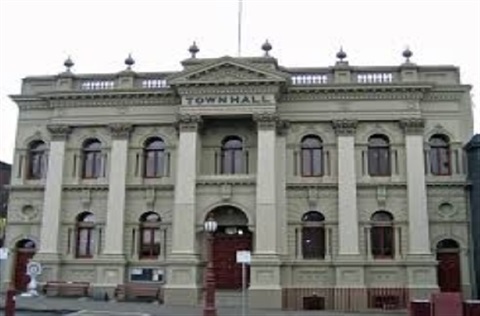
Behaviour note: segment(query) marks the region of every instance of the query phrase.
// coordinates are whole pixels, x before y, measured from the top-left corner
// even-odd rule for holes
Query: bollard
[[[13,288],[9,288],[6,293],[5,302],[5,316],[15,316],[15,296],[16,292]]]

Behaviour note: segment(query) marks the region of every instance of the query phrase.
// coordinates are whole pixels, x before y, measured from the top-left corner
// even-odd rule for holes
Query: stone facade
[[[288,68],[279,66],[275,57],[197,59],[192,57],[182,62],[183,71],[164,73],[137,73],[128,69],[117,74],[79,75],[67,71],[56,76],[28,77],[23,80],[22,93],[12,97],[20,109],[13,170],[17,170],[12,179],[7,245],[15,250],[19,241],[27,239],[36,243],[35,259],[43,263],[42,283],[51,280],[86,281],[108,293],[144,268],[152,268],[164,282],[166,304],[199,304],[205,257],[203,225],[207,214],[220,207],[233,207],[241,211],[253,236],[249,291],[251,306],[292,308],[301,298],[300,289],[323,295],[331,306],[341,305],[341,296],[334,293],[345,290],[359,308],[368,305],[368,289],[387,288],[408,291],[412,297],[421,298],[438,289],[436,247],[441,240],[452,239],[458,243],[461,272],[461,288],[466,296],[471,294],[466,169],[463,148],[473,131],[469,86],[460,83],[458,68],[450,66],[418,66],[408,61],[397,67],[355,67],[342,60],[327,68]],[[382,259],[372,255],[372,215],[381,209],[392,215],[394,253]],[[302,219],[309,210],[324,215],[322,258],[303,258]],[[154,259],[139,258],[139,220],[144,213],[153,211],[160,216],[159,235],[160,254]],[[383,135],[388,141],[388,172],[379,176],[370,173],[369,139],[374,135]],[[432,174],[429,141],[434,134],[448,137],[449,171],[441,175]],[[31,142],[41,140],[48,146],[48,168],[44,176],[33,180],[26,175]],[[310,134],[321,139],[321,159],[321,172],[306,177],[301,141]],[[162,138],[162,169],[157,177],[145,177],[145,143],[152,137]],[[94,214],[93,245],[86,257],[78,257],[78,215],[83,212]],[[231,136],[242,144],[241,165],[232,172],[226,172],[221,144],[224,139]],[[95,177],[84,178],[84,146],[93,137],[101,144]],[[13,281],[14,255],[3,282]]]

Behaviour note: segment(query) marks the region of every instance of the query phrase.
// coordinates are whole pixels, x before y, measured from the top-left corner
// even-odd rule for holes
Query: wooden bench
[[[135,300],[140,300],[157,301],[163,304],[163,287],[159,284],[137,283],[131,282],[129,283],[121,284],[117,286],[114,293],[115,297],[118,301]]]
[[[77,282],[55,281],[47,281],[43,288],[43,293],[47,296],[51,296],[74,297],[84,297],[89,295],[90,282]]]

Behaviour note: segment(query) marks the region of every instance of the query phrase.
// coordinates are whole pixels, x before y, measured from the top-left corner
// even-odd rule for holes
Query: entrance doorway
[[[460,259],[459,252],[460,248],[457,242],[451,239],[444,239],[437,244],[437,251],[438,269],[437,267],[438,284],[441,292],[461,292],[461,282]]]
[[[252,247],[252,234],[248,228],[248,220],[245,214],[237,208],[230,206],[223,206],[215,209],[208,214],[207,217],[213,217],[218,224],[218,228],[214,235],[213,248],[213,255],[216,289],[241,289],[242,285],[242,265],[236,262],[236,252],[242,250],[247,250],[251,251]],[[248,286],[250,269],[247,264],[246,271],[247,286]]]
[[[26,291],[30,278],[26,273],[27,265],[29,261],[34,255],[36,250],[36,246],[34,242],[28,239],[22,239],[16,243],[16,251],[14,273],[14,286],[17,291]]]

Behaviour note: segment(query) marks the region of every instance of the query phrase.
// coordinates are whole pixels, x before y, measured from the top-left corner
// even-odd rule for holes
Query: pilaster
[[[48,168],[47,173],[44,197],[40,238],[40,247],[35,259],[41,261],[47,271],[51,271],[49,275],[53,278],[58,277],[59,271],[58,262],[59,264],[59,239],[60,219],[62,200],[62,188],[65,153],[65,145],[72,128],[66,125],[48,125],[47,127],[51,138],[49,148]]]
[[[338,160],[338,205],[339,237],[339,256],[355,256],[359,255],[359,230],[357,206],[356,180],[355,165],[355,158],[354,137],[358,121],[342,119],[344,120],[334,120],[332,124],[337,136]]]
[[[165,288],[165,303],[169,305],[197,305],[200,295],[200,291],[198,287],[199,278],[198,257],[195,249],[196,227],[195,223],[196,205],[196,181],[199,162],[198,161],[199,141],[198,130],[202,121],[200,116],[183,114],[178,117],[177,125],[179,133],[179,140],[177,152],[176,174],[174,194],[174,203],[172,233],[172,246],[169,263],[167,270],[167,282]]]
[[[424,121],[419,118],[408,118],[400,121],[400,125],[404,129],[405,135],[407,178],[407,194],[408,198],[409,244],[408,251],[409,255],[427,255],[431,254],[430,245],[429,224],[427,208],[426,186],[425,181],[423,138]]]
[[[260,113],[254,115],[254,119],[257,123],[258,128],[257,133],[258,140],[257,141],[258,150],[256,194],[256,228],[255,249],[257,254],[273,255],[277,255],[277,243],[276,222],[277,216],[276,212],[277,182],[277,167],[278,163],[276,155],[276,130],[278,118],[274,113]]]
[[[50,134],[51,138],[49,149],[48,171],[47,172],[44,198],[42,218],[42,226],[40,237],[40,246],[39,253],[47,254],[58,255],[58,237],[59,233],[60,217],[62,194],[62,186],[64,165],[65,149],[65,144],[68,136],[71,130],[69,126],[63,125],[48,125],[47,128]]]
[[[199,144],[198,129],[201,122],[201,117],[194,115],[182,115],[178,117],[179,140],[176,167],[177,165],[174,199],[172,255],[194,255],[195,251],[195,237],[196,187],[196,181],[198,165],[198,156]]]
[[[276,159],[277,165],[276,197],[277,207],[277,250],[280,255],[287,255],[288,251],[287,246],[287,238],[288,234],[284,233],[287,231],[287,210],[286,187],[286,175],[287,171],[286,160],[286,137],[289,127],[289,121],[279,121],[277,125]]]
[[[283,219],[282,215],[277,213],[277,198],[280,185],[276,181],[282,181],[282,177],[277,175],[279,165],[284,159],[277,160],[276,150],[281,142],[277,144],[277,132],[278,118],[275,113],[257,113],[252,117],[257,123],[257,144],[258,148],[256,197],[255,250],[251,265],[250,306],[254,308],[261,308],[270,306],[280,308],[282,302],[281,298],[279,250],[281,246],[279,239],[278,223]]]
[[[118,236],[123,236],[124,230],[125,194],[125,189],[127,170],[128,144],[128,139],[133,127],[129,124],[121,123],[115,123],[108,126],[112,137],[112,142],[111,157],[112,157],[109,175],[109,186],[107,210],[107,215],[105,231],[105,245],[103,251],[103,255],[108,256],[115,256],[123,259],[124,250],[123,247],[123,239]]]

